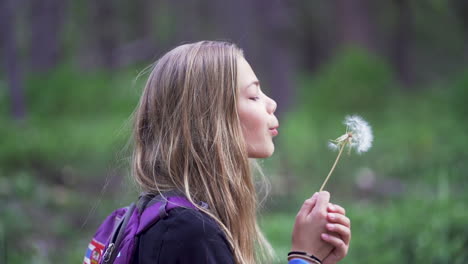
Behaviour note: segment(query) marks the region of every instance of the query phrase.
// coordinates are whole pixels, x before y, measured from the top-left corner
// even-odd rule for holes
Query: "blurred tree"
[[[108,0],[90,1],[93,16],[92,19],[93,22],[91,26],[93,31],[92,38],[96,40],[96,47],[95,51],[97,56],[94,57],[99,60],[95,62],[109,68],[115,68],[118,64],[118,55],[116,51],[118,38],[117,37],[117,31],[118,29],[116,21],[116,1]]]
[[[374,50],[375,48],[374,32],[371,14],[372,13],[370,0],[334,0],[335,17],[337,24],[338,41],[343,45],[356,45],[361,46],[370,50]]]
[[[216,22],[219,35],[228,36],[227,39],[236,43],[245,51],[245,54],[260,80],[262,84],[262,88],[278,103],[277,115],[284,113],[292,103],[293,93],[294,95],[293,75],[296,63],[294,57],[292,44],[295,39],[291,37],[296,34],[292,33],[293,21],[290,8],[280,1],[269,1],[265,0],[255,1],[244,0],[223,2],[210,0],[215,8],[214,19]]]
[[[409,0],[394,0],[397,10],[397,15],[396,20],[397,22],[393,38],[393,47],[391,59],[393,63],[397,73],[400,82],[408,87],[413,83],[413,76],[411,68],[410,53],[411,44],[412,26],[412,15]]]
[[[54,67],[59,62],[61,53],[61,30],[66,17],[64,12],[67,4],[67,0],[33,0],[29,2],[31,39],[30,40],[30,53],[31,65],[34,70],[46,71]]]
[[[213,19],[215,21],[216,29],[219,35],[223,36],[228,40],[232,41],[241,47],[246,52],[246,56],[252,61],[257,61],[259,58],[256,48],[256,44],[258,40],[258,36],[254,33],[257,28],[255,21],[255,17],[254,2],[246,0],[230,1],[221,2],[223,1],[210,0],[214,8]],[[242,13],[242,19],[240,16]]]
[[[130,2],[128,9],[132,10],[133,15],[128,17],[132,20],[127,23],[132,25],[132,28],[130,29],[134,36],[134,38],[145,38],[149,36],[153,33],[154,35],[154,24],[153,17],[157,8],[158,1],[150,0],[135,0]],[[127,7],[124,11],[124,12],[128,10]]]
[[[7,76],[6,76],[9,88],[11,101],[11,113],[13,118],[17,120],[24,119],[26,114],[25,107],[25,103],[23,89],[23,75],[20,63],[20,56],[18,50],[18,46],[16,38],[16,34],[17,28],[15,27],[16,13],[17,9],[15,5],[19,4],[13,0],[2,0],[0,3],[0,36],[2,36],[0,44],[3,55],[5,61],[4,65]]]
[[[258,31],[264,38],[260,51],[262,64],[262,68],[269,72],[269,74],[264,74],[271,96],[278,104],[277,115],[282,115],[293,104],[292,100],[294,96],[294,91],[293,74],[297,69],[293,53],[293,35],[292,31],[294,24],[290,15],[291,13],[290,7],[285,5],[283,1],[277,1],[261,0],[256,2],[256,14]]]
[[[329,20],[333,20],[327,9],[328,5],[321,1],[304,1],[300,2],[291,3],[296,5],[290,8],[291,14],[290,16],[294,18],[294,25],[291,31],[293,35],[293,40],[298,47],[300,56],[296,57],[301,65],[311,72],[317,70],[324,61],[334,47],[335,42],[330,40],[331,32],[329,29],[331,24]]]
[[[120,32],[121,38],[119,42],[122,42],[116,51],[119,61],[119,66],[125,66],[137,62],[151,60],[157,48],[156,41],[157,40],[156,35],[157,35],[154,18],[157,16],[157,12],[161,5],[160,1],[146,0],[133,0],[135,1],[123,2],[118,8],[118,17],[121,18],[117,21]]]
[[[205,16],[201,17],[199,13],[200,9],[200,1],[196,0],[176,0],[172,1],[167,1],[169,5],[170,11],[172,18],[171,22],[172,26],[173,37],[175,41],[176,45],[185,42],[191,42],[200,40],[201,36],[203,36],[203,30],[201,27],[202,20],[208,20],[211,18]]]
[[[468,1],[464,0],[452,0],[453,2],[454,8],[458,15],[458,20],[459,20],[463,30],[464,35],[465,57],[468,57]]]

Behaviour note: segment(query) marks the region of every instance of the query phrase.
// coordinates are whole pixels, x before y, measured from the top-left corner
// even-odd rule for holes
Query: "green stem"
[[[325,186],[328,180],[335,168],[343,151],[345,147],[348,142],[348,140],[347,139],[343,145],[342,143],[342,145],[339,152],[337,157],[328,175],[322,185],[319,191],[321,192]]]

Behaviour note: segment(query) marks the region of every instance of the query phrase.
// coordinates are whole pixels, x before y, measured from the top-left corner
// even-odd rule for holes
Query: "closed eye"
[[[248,99],[255,101],[259,100],[261,98],[257,96],[258,97],[251,97]]]

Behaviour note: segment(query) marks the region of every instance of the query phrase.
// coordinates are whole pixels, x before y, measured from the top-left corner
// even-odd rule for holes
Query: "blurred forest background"
[[[360,114],[374,127],[375,142],[369,153],[343,157],[327,187],[334,202],[344,206],[353,224],[353,235],[349,255],[344,263],[468,263],[468,177],[468,109],[465,105],[468,99],[468,0],[383,1],[361,0],[279,0],[233,1],[207,0],[98,0],[0,0],[0,263],[81,263],[90,238],[99,224],[114,208],[127,205],[137,197],[138,191],[130,179],[129,158],[131,154],[131,117],[147,75],[137,78],[140,72],[171,48],[183,43],[206,39],[233,41],[240,46],[263,84],[263,89],[278,102],[280,125],[274,157],[261,162],[265,173],[271,181],[271,190],[259,216],[264,231],[285,264],[290,245],[290,236],[295,215],[303,201],[317,191],[336,157],[327,147],[327,141],[344,133],[343,118],[348,114]]]

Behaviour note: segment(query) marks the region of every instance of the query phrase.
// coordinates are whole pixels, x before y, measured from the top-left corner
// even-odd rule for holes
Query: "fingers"
[[[306,217],[312,210],[316,204],[317,200],[317,197],[318,193],[315,193],[312,197],[306,200],[305,201],[302,206],[297,215],[297,217]]]
[[[347,245],[349,244],[351,237],[351,231],[349,227],[339,224],[334,224],[328,223],[327,225],[326,223],[326,228],[328,231],[336,233],[340,237],[341,237],[342,242],[343,242]]]
[[[321,233],[321,239],[326,242],[335,247],[326,259],[325,258],[323,264],[335,264],[342,259],[347,255],[351,238],[351,222],[349,218],[345,215],[346,212],[344,208],[340,206],[335,204],[329,203],[327,207],[327,222],[329,222],[325,225],[326,233]]]
[[[327,220],[328,218],[329,222],[343,225],[349,228],[351,227],[351,222],[349,218],[342,214],[334,213],[328,213],[327,216]]]
[[[346,213],[345,209],[339,205],[335,204],[329,203],[328,208],[327,207],[328,211],[328,212],[332,212],[341,214],[345,215]]]
[[[333,252],[336,256],[339,260],[340,259],[344,258],[347,254],[348,249],[349,247],[349,243],[347,243],[338,237],[337,237],[333,235],[323,233],[321,236],[322,239],[335,247],[334,252]]]

